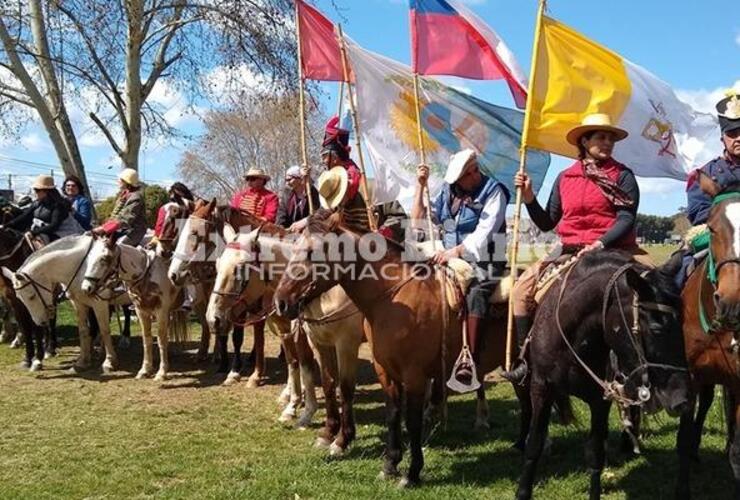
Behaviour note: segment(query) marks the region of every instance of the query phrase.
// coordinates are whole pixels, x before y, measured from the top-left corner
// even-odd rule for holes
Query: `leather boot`
[[[531,316],[515,316],[514,321],[517,337],[517,342],[519,349],[519,357],[514,363],[513,368],[509,371],[502,372],[502,377],[514,384],[522,384],[528,373],[528,366],[525,357],[526,352],[525,345],[530,330],[533,322]]]
[[[467,329],[466,333],[469,349],[474,361],[477,361],[476,351],[480,324],[483,319],[476,316],[468,315],[466,323]],[[474,367],[468,363],[461,363],[458,367],[455,373],[455,378],[461,383],[468,386],[472,380]]]

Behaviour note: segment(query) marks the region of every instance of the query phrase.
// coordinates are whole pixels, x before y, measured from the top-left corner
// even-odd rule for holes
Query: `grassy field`
[[[47,363],[45,371],[33,375],[17,368],[22,354],[3,345],[0,353],[0,498],[271,498],[295,500],[301,498],[465,498],[513,498],[520,467],[520,455],[510,447],[517,433],[518,409],[511,389],[501,384],[487,390],[491,408],[491,429],[480,434],[472,430],[475,406],[471,396],[454,396],[450,402],[448,430],[436,429],[426,444],[423,487],[408,491],[397,491],[395,484],[375,479],[380,469],[384,431],[382,396],[368,361],[362,362],[357,407],[358,439],[346,458],[329,460],[323,451],[312,448],[315,430],[297,431],[277,423],[279,407],[275,401],[286,375],[277,361],[278,344],[274,338],[268,343],[269,379],[265,386],[250,391],[244,384],[223,388],[212,364],[195,362],[193,344],[180,351],[172,350],[174,378],[164,383],[132,380],[140,362],[141,346],[137,335],[132,349],[121,353],[121,370],[105,377],[96,369],[82,376],[67,373],[77,351],[76,331],[66,306],[61,312],[61,335],[64,346],[60,357]],[[674,446],[677,421],[661,414],[647,420],[643,456],[630,460],[618,452],[618,424],[613,414],[608,456],[609,466],[604,475],[605,499],[670,499],[677,468]],[[579,422],[573,426],[551,426],[552,452],[540,467],[535,494],[540,499],[585,498],[589,482],[583,459],[583,445],[589,420],[581,404],[575,404]],[[702,452],[702,462],[695,471],[693,485],[695,498],[729,499],[732,486],[729,466],[723,453],[725,432],[717,403],[710,411]]]

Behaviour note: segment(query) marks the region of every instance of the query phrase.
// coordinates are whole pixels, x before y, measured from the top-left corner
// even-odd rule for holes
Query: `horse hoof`
[[[308,429],[311,425],[312,421],[312,416],[308,416],[302,415],[298,420],[296,423],[295,428],[298,430],[304,430]]]
[[[154,380],[156,382],[161,382],[166,381],[169,377],[166,373],[160,372],[159,372],[155,375]]]
[[[57,352],[55,351],[46,351],[44,355],[44,359],[50,359],[57,356]]]
[[[296,411],[294,407],[290,407],[283,410],[283,411],[278,419],[279,423],[287,423],[293,421],[296,417]]]
[[[381,470],[377,477],[380,480],[395,480],[400,475],[397,470],[388,471],[386,470]]]
[[[474,424],[474,430],[477,431],[482,431],[489,430],[490,426],[489,422],[485,419],[476,419],[475,423]]]
[[[102,372],[105,374],[109,374],[115,371],[116,371],[116,367],[114,363],[106,362],[104,362],[102,366]]]
[[[73,373],[83,373],[89,370],[91,365],[87,364],[80,364],[76,363],[70,368],[70,372]]]
[[[11,349],[15,349],[20,348],[21,344],[20,340],[18,340],[18,337],[11,342],[10,347]]]
[[[135,377],[136,380],[142,380],[147,378],[152,375],[151,374],[149,371],[145,370],[140,370]]]
[[[34,359],[30,367],[30,372],[34,372],[42,370],[43,366],[41,361],[37,359]]]
[[[397,488],[400,489],[406,489],[413,488],[419,485],[421,481],[417,480],[413,480],[407,477],[407,476],[400,479],[397,484]]]
[[[247,381],[246,387],[250,389],[254,389],[259,387],[261,385],[260,378],[258,377],[251,377],[250,375],[250,377]]]
[[[127,349],[131,346],[131,342],[130,338],[125,336],[121,336],[118,342],[118,348],[121,349]]]
[[[238,372],[232,372],[234,371],[230,372],[229,373],[227,377],[222,384],[224,386],[231,386],[237,384],[241,379],[241,377]]]
[[[317,437],[314,443],[314,447],[320,449],[327,449],[331,446],[332,442],[328,439],[320,436],[321,437]]]
[[[329,455],[332,457],[338,458],[343,456],[345,452],[345,450],[339,445],[335,441],[330,445],[329,450]]]

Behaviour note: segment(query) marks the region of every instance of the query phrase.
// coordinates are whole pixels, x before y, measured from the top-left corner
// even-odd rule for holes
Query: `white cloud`
[[[736,80],[733,85],[726,87],[721,87],[708,90],[704,89],[694,90],[676,90],[677,97],[691,106],[696,110],[712,114],[716,114],[715,106],[718,101],[723,98],[726,92],[730,88],[734,88],[740,91],[740,80]]]
[[[234,99],[239,99],[245,92],[250,93],[256,91],[265,91],[269,89],[270,85],[269,81],[262,75],[256,74],[246,64],[242,64],[235,67],[230,67],[218,66],[213,69],[203,76],[201,82],[207,93],[214,103],[223,105],[228,103]]]
[[[673,194],[677,192],[683,192],[685,188],[685,184],[683,182],[672,179],[662,178],[647,178],[637,177],[637,179],[640,190],[641,197],[648,195],[658,195],[661,197],[665,197],[670,194]]]
[[[41,137],[37,132],[31,132],[23,136],[20,140],[21,145],[25,148],[32,152],[38,152],[48,148],[49,146],[49,141]]]
[[[740,32],[738,32],[735,38],[735,41],[738,46],[740,46]]]

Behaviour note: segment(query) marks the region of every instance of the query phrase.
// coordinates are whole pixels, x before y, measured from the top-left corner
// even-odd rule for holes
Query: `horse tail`
[[[189,340],[188,322],[189,318],[188,311],[180,310],[170,312],[170,337],[176,344],[183,344]]]
[[[573,409],[570,397],[566,394],[556,396],[555,405],[561,425],[568,425],[576,422],[576,418]]]

